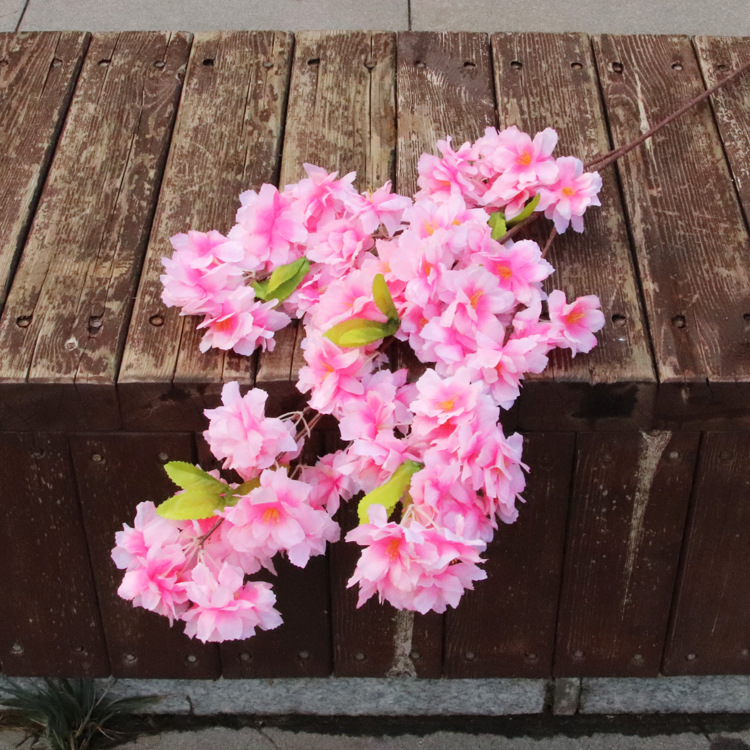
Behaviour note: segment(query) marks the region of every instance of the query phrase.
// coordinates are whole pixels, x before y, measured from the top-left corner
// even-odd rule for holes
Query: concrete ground
[[[323,29],[523,31],[582,31],[590,33],[664,33],[726,35],[750,35],[750,0],[556,0],[376,0],[187,0],[4,0],[0,0],[0,31],[25,30],[177,30],[196,31],[230,29],[278,29],[282,30]]]

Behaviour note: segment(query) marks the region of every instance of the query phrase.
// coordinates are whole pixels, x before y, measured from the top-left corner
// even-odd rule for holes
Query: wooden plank
[[[716,92],[710,99],[734,182],[746,219],[750,221],[750,75],[746,72],[737,80]],[[708,87],[713,86],[750,59],[750,37],[719,37],[697,36],[693,41],[703,77]]]
[[[0,311],[4,303],[11,281],[36,205],[89,41],[89,34],[76,32],[51,32],[24,34],[0,34],[0,151],[3,155],[3,170],[0,179]]]
[[[750,424],[750,359],[747,355],[748,331],[745,316],[750,310],[750,267],[747,263],[750,244],[709,103],[703,102],[675,121],[641,147],[617,162],[635,246],[660,385],[657,404],[658,422],[662,426],[730,428]],[[703,81],[691,44],[686,37],[652,36],[604,36],[595,38],[594,47],[614,144],[620,146],[641,134],[703,89]]]
[[[297,568],[285,559],[277,557],[274,561],[278,577],[264,571],[252,576],[252,580],[262,580],[272,583],[277,597],[276,607],[283,617],[284,624],[271,631],[256,631],[256,635],[249,639],[223,643],[220,647],[223,676],[229,678],[325,677],[331,674],[332,660],[328,570],[328,558],[322,556],[311,559],[305,569]],[[322,436],[316,431],[304,446],[302,461],[311,465],[323,451]],[[202,435],[198,435],[198,461],[204,469],[221,467],[212,455]]]
[[[590,676],[654,676],[659,673],[698,443],[699,433],[652,432],[648,433],[585,433],[579,434],[558,621],[554,674]]]
[[[360,190],[374,189],[393,177],[395,158],[395,99],[394,86],[395,44],[394,35],[385,33],[347,32],[303,32],[297,34],[283,149],[280,184],[284,185],[295,182],[305,176],[303,163],[314,163],[330,172],[338,171],[341,176],[351,171],[357,171],[356,187]],[[255,382],[270,393],[269,407],[278,414],[297,408],[303,400],[295,386],[299,369],[304,363],[299,345],[305,333],[298,324],[277,333],[275,352],[261,354]]]
[[[748,561],[750,557],[750,538],[746,532],[750,521],[750,432],[707,432],[702,440],[691,511],[685,539],[680,577],[676,589],[674,611],[663,667],[664,674],[750,674],[750,588],[748,584]]]
[[[116,593],[124,573],[116,568],[110,556],[115,534],[126,523],[132,527],[136,503],[149,500],[157,504],[174,493],[175,488],[164,472],[163,464],[170,460],[193,460],[194,448],[191,434],[164,434],[107,433],[71,436],[71,452],[81,503],[83,518],[112,672],[116,677],[147,678],[217,678],[220,673],[218,647],[214,644],[203,644],[184,635],[182,623],[176,622],[172,628],[166,619],[120,598]]]
[[[2,504],[4,523],[0,525],[0,568],[3,572],[3,614],[0,618],[0,661],[4,674],[11,675],[64,676],[105,676],[109,674],[109,663],[97,605],[96,595],[66,437],[62,435],[23,433],[0,433],[0,478],[3,488]]]
[[[0,347],[5,354],[0,365],[0,382],[6,386],[2,421],[5,428],[92,429],[116,429],[120,422],[115,389],[115,380],[131,307],[180,92],[181,72],[187,56],[188,38],[180,33],[131,33],[94,35],[59,145],[0,325]]]
[[[168,237],[191,230],[228,232],[234,222],[240,192],[277,179],[292,43],[291,34],[276,32],[214,32],[195,35],[183,93],[125,350],[118,385],[125,427],[138,430],[199,430],[205,427],[203,408],[216,406],[223,381],[237,379],[246,384],[253,383],[252,360],[215,350],[202,355],[197,347],[202,334],[194,329],[201,320],[194,316],[180,318],[178,309],[165,307],[161,299],[162,257],[172,254]]]
[[[619,191],[613,169],[603,170],[602,208],[593,208],[586,213],[584,234],[569,231],[555,240],[548,258],[557,271],[547,282],[547,290],[561,288],[570,300],[579,295],[598,294],[607,324],[597,336],[599,344],[591,353],[572,358],[568,350],[554,350],[544,374],[528,376],[519,401],[519,424],[522,429],[541,430],[572,429],[576,430],[649,428],[651,422],[656,380]],[[560,136],[556,155],[574,155],[586,163],[611,149],[599,96],[596,68],[586,34],[497,34],[492,37],[495,80],[500,126],[514,125],[531,134],[553,126]],[[544,245],[552,223],[542,220],[533,237]]]
[[[531,468],[524,496],[528,502],[520,508],[519,520],[509,528],[501,524],[484,556],[488,580],[475,584],[475,591],[465,594],[457,610],[448,610],[446,621],[444,676],[449,677],[476,678],[499,677],[551,677],[569,496],[574,454],[575,436],[570,433],[530,434],[525,438],[523,459]]]

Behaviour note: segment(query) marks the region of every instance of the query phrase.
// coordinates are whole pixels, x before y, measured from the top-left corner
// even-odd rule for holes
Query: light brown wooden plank
[[[699,438],[699,433],[652,432],[648,433],[579,433],[564,565],[555,653],[554,675],[613,676],[654,676],[659,674]]]
[[[70,437],[70,448],[94,578],[96,585],[96,598],[100,611],[113,675],[117,677],[140,678],[217,678],[220,673],[218,646],[212,643],[204,644],[183,634],[184,625],[177,621],[171,628],[168,619],[138,607],[116,595],[125,572],[116,568],[111,558],[116,533],[126,524],[132,527],[136,506],[140,502],[151,501],[157,505],[174,493],[175,487],[164,471],[166,461],[193,461],[194,446],[191,434],[143,434],[119,432],[75,435]]]
[[[531,468],[524,496],[527,502],[519,505],[519,519],[511,526],[500,524],[493,541],[483,555],[488,578],[475,584],[475,590],[464,595],[458,608],[447,612],[444,665],[444,676],[468,678],[511,677],[551,677],[571,475],[573,467],[575,436],[571,433],[528,434],[524,441],[523,459]]]
[[[664,674],[750,674],[750,587],[747,582],[750,571],[750,536],[746,533],[750,522],[750,432],[734,432],[705,433],[702,441],[691,511],[686,532],[681,572],[675,594],[674,610],[663,667]]]
[[[601,208],[592,208],[586,213],[584,234],[577,234],[571,229],[553,242],[548,258],[557,271],[546,281],[547,289],[564,289],[569,300],[579,295],[598,294],[607,324],[597,336],[599,343],[591,353],[571,358],[569,350],[554,350],[548,367],[540,376],[528,376],[519,403],[519,423],[522,429],[542,430],[567,429],[612,429],[650,426],[656,380],[619,191],[612,167],[602,172]],[[497,34],[492,37],[495,82],[501,128],[514,124],[532,135],[548,126],[558,131],[559,141],[555,154],[576,156],[586,163],[611,149],[600,101],[596,71],[588,37],[583,34]],[[552,226],[551,222],[541,219],[533,235],[543,245]]]
[[[750,423],[750,362],[745,316],[750,310],[750,243],[709,103],[704,101],[618,162],[643,290],[660,386],[657,405],[659,425],[704,427]],[[690,40],[684,37],[653,36],[595,37],[594,46],[607,113],[615,146],[631,141],[702,90],[703,82]]]
[[[3,489],[2,510],[4,521],[0,526],[0,568],[3,572],[3,605],[0,620],[0,658],[4,675],[21,675],[85,677],[107,676],[110,672],[92,573],[66,436],[28,433],[0,433],[0,479]]]
[[[124,354],[118,384],[125,426],[145,430],[205,428],[203,408],[215,405],[224,380],[238,379],[247,385],[253,382],[252,359],[214,350],[201,355],[198,346],[202,333],[195,330],[199,317],[180,318],[178,309],[165,307],[161,300],[162,257],[171,255],[170,235],[191,230],[228,232],[234,221],[241,191],[276,181],[292,46],[292,35],[279,32],[214,32],[195,35],[185,85]]]
[[[0,347],[5,354],[0,365],[0,383],[9,384],[14,401],[2,411],[5,427],[27,427],[30,423],[50,428],[116,428],[120,425],[114,384],[121,352],[179,96],[182,70],[187,57],[189,39],[182,34],[129,32],[93,36],[66,123],[0,325]]]
[[[3,156],[3,169],[0,175],[0,309],[2,309],[17,261],[21,251],[83,60],[89,40],[89,34],[75,32],[51,32],[26,34],[0,34],[0,152]]]
[[[296,182],[305,175],[303,163],[313,163],[331,172],[338,171],[341,176],[351,171],[357,171],[355,186],[360,190],[375,188],[392,178],[395,159],[395,101],[394,82],[395,48],[393,35],[361,32],[303,32],[297,34],[284,141],[280,185]],[[295,388],[298,370],[304,363],[299,346],[304,333],[297,324],[277,333],[275,352],[261,354],[255,382],[270,393],[269,408],[279,413],[298,408],[302,398]]]

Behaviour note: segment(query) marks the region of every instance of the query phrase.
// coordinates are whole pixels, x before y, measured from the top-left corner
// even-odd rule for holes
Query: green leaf
[[[291,295],[297,288],[309,271],[310,263],[306,258],[302,257],[293,262],[274,269],[269,279],[266,294],[266,299],[274,298],[281,302]]]
[[[253,490],[260,486],[260,477],[247,481],[241,484],[236,488],[232,490],[232,494],[237,497],[244,496],[248,494]]]
[[[217,509],[223,509],[229,500],[233,499],[232,490],[224,483],[216,479],[198,467],[188,463],[172,461],[165,465],[165,470],[172,481],[184,490],[159,505],[156,512],[163,517],[172,520],[196,520],[212,516]]]
[[[392,334],[388,332],[392,329],[391,323],[382,323],[364,318],[351,318],[334,326],[324,333],[324,336],[339,346],[347,348],[359,347],[372,343]]]
[[[522,212],[512,219],[508,220],[507,225],[508,227],[512,227],[529,217],[533,212],[540,200],[540,194],[538,194],[526,204]]]
[[[374,278],[372,287],[373,291],[374,300],[379,309],[389,320],[398,320],[399,316],[383,274],[377,274]]]
[[[398,468],[387,482],[364,496],[360,501],[358,507],[358,516],[361,525],[369,523],[368,509],[373,505],[378,504],[385,506],[387,516],[391,515],[397,504],[409,487],[413,474],[423,468],[423,464],[408,459]]]
[[[491,236],[493,240],[500,240],[507,230],[505,219],[503,210],[491,213],[488,222],[489,225],[492,229]]]
[[[263,281],[252,281],[251,285],[255,292],[256,298],[262,301],[267,301],[268,297],[268,280]]]

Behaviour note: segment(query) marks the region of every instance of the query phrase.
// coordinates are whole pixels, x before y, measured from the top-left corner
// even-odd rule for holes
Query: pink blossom
[[[391,184],[389,180],[381,187],[374,192],[365,194],[365,200],[358,216],[365,232],[372,235],[381,223],[391,237],[400,227],[403,214],[412,204],[412,199],[391,192]]]
[[[265,405],[268,394],[260,389],[252,389],[241,397],[238,382],[231,382],[224,385],[222,391],[222,406],[204,411],[209,420],[209,427],[203,434],[214,456],[219,459],[224,459],[223,468],[235,469],[245,480],[255,477],[264,469],[271,467],[282,453],[296,454],[298,450],[295,438],[295,431],[291,424],[278,419],[265,417]]]
[[[551,186],[539,189],[540,200],[536,210],[544,211],[547,218],[553,220],[556,230],[562,234],[571,223],[574,231],[583,232],[583,214],[589,206],[601,206],[597,196],[603,184],[599,172],[585,173],[583,164],[579,159],[572,157],[560,157],[557,161],[560,176]]]
[[[465,143],[456,151],[450,146],[451,138],[438,142],[437,146],[443,156],[441,158],[423,153],[418,162],[418,170],[419,174],[418,183],[422,191],[417,194],[417,198],[430,197],[434,200],[439,202],[456,195],[467,197],[474,197],[479,189],[478,184],[478,174],[477,170],[470,161],[472,154],[472,148],[470,143]]]
[[[140,560],[146,558],[150,548],[166,548],[178,544],[180,535],[180,528],[176,522],[161,517],[156,511],[155,505],[151,502],[140,502],[136,508],[136,513],[133,529],[124,523],[123,530],[115,533],[116,546],[110,555],[118,568],[131,570],[141,566]]]
[[[548,306],[552,329],[550,335],[555,341],[557,346],[571,349],[573,356],[580,352],[588,353],[598,343],[594,334],[603,328],[605,320],[600,308],[600,302],[597,296],[593,295],[579,297],[567,305],[565,295],[562,291],[556,290],[549,295]]]
[[[265,630],[274,629],[283,623],[280,614],[274,607],[276,598],[269,583],[261,582],[250,582],[243,585],[244,575],[243,571],[227,563],[222,564],[215,572],[204,563],[198,563],[192,571],[190,580],[182,584],[193,606],[181,614],[181,619],[186,622],[185,633],[191,637],[196,637],[203,642],[221,642],[229,640],[241,640],[254,636],[256,627]]]

